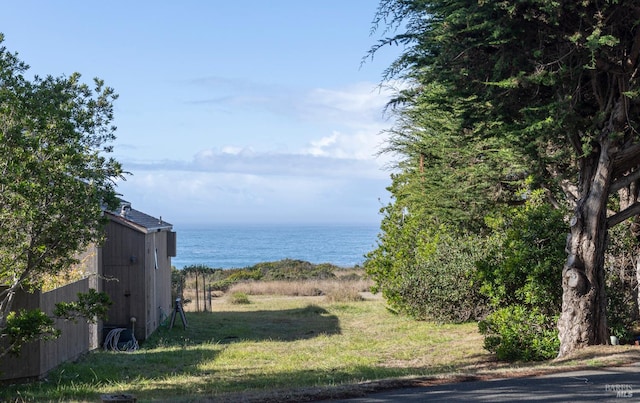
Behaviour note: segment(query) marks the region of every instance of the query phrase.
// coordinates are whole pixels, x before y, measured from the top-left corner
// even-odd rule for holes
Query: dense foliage
[[[498,359],[507,360],[514,360],[535,361],[553,358],[557,353],[559,346],[559,341],[555,321],[557,317],[550,317],[537,309],[520,305],[511,305],[495,311],[484,320],[479,323],[479,330],[485,337],[484,346],[487,350],[495,353]]]
[[[518,304],[522,304],[531,307],[537,307],[542,312],[556,316],[560,311],[562,292],[560,285],[561,273],[558,269],[564,261],[564,250],[566,239],[567,225],[564,221],[565,214],[542,200],[539,192],[533,192],[524,206],[510,209],[501,215],[487,218],[493,228],[492,234],[486,245],[487,251],[484,258],[477,261],[478,270],[477,277],[480,283],[481,292],[489,298],[492,306],[497,308]]]
[[[563,212],[542,201],[540,191],[527,194],[528,199],[524,206],[510,209],[498,217],[487,218],[494,230],[487,243],[485,258],[477,262],[477,275],[481,293],[489,299],[492,312],[479,323],[480,332],[485,336],[485,349],[494,352],[501,359],[539,360],[552,358],[557,354],[559,343],[556,325],[560,313],[562,296],[560,267],[563,263],[566,238],[566,225]]]
[[[413,239],[405,249],[390,235],[401,232],[397,215],[405,211],[420,217],[421,234],[432,234],[443,223],[483,236],[496,231],[483,216],[495,217],[504,204],[520,204],[517,191],[528,177],[528,188],[544,190],[545,203],[558,209],[572,208],[564,267],[556,254],[549,258],[537,253],[527,232],[508,234],[514,253],[495,267],[506,268],[524,260],[518,253],[536,260],[524,284],[515,285],[509,277],[494,279],[508,282],[493,289],[491,299],[534,299],[533,286],[550,287],[542,277],[553,263],[559,276],[552,300],[557,303],[558,287],[562,287],[561,312],[558,322],[561,356],[581,346],[608,342],[605,266],[607,230],[640,212],[637,181],[640,176],[640,127],[635,117],[640,109],[640,93],[637,88],[640,63],[640,9],[633,0],[567,2],[537,1],[381,0],[375,24],[400,32],[383,39],[371,51],[372,55],[384,46],[399,44],[405,46],[401,55],[387,70],[385,78],[402,80],[401,88],[391,106],[399,118],[397,127],[390,131],[389,151],[399,156],[391,190],[394,205],[383,210],[383,221],[378,256],[370,261],[369,271],[381,274],[380,286],[389,288],[393,299],[398,279],[419,271]],[[389,265],[382,256],[403,260]],[[607,202],[622,194],[617,207]],[[549,307],[541,307],[540,313],[548,315]],[[502,301],[503,307],[514,306],[509,301]],[[519,310],[510,308],[509,319]]]
[[[423,218],[412,213],[399,217],[401,223],[394,223],[391,219],[392,215],[386,216],[382,227],[387,230],[381,235],[378,248],[369,253],[365,265],[366,273],[377,283],[373,290],[381,292],[393,310],[407,314],[418,319],[452,322],[459,322],[480,318],[485,313],[486,303],[474,281],[475,271],[475,261],[479,259],[482,252],[482,241],[478,238],[470,235],[464,236],[447,227],[433,228],[425,227]],[[388,206],[389,212],[393,206]]]
[[[115,129],[112,125],[114,91],[96,78],[92,86],[82,83],[79,74],[73,74],[68,77],[35,77],[31,80],[24,77],[29,67],[4,47],[0,47],[0,235],[0,315],[0,339],[15,338],[16,321],[20,318],[30,318],[32,330],[19,337],[21,341],[38,337],[38,329],[45,330],[44,334],[50,334],[45,317],[38,313],[11,313],[15,294],[20,287],[29,290],[40,288],[45,280],[68,269],[77,262],[77,255],[91,243],[99,241],[103,235],[104,218],[102,213],[104,206],[115,207],[116,200],[114,179],[122,175],[122,170],[119,162],[104,156],[110,151]],[[0,349],[0,357],[7,351]]]

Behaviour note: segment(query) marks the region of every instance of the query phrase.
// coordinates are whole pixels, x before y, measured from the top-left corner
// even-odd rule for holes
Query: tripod
[[[187,322],[180,298],[176,298],[175,303],[174,311],[173,311],[169,327],[169,331],[173,326],[175,321],[176,315],[176,313],[179,313],[180,317],[181,317],[184,329],[188,328],[187,327]]]

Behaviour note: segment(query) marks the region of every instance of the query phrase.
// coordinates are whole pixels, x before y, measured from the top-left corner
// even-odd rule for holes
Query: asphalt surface
[[[363,403],[376,403],[407,402],[411,403],[435,401],[440,402],[512,402],[516,401],[535,402],[640,402],[640,362],[629,366],[565,372],[531,377],[502,378],[485,381],[475,381],[451,383],[431,386],[406,388],[374,393],[361,397],[348,399],[326,400],[326,402]]]

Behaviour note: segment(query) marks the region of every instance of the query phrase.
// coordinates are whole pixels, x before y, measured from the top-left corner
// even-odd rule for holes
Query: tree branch
[[[632,168],[637,167],[640,163],[640,144],[634,144],[627,147],[621,151],[616,154],[613,158],[614,169],[613,170],[612,177],[615,178],[622,176]]]
[[[636,202],[627,208],[607,218],[607,227],[610,228],[636,215],[640,214],[640,203]]]
[[[640,169],[632,172],[628,175],[622,177],[616,180],[611,184],[610,189],[610,194],[612,194],[627,186],[636,180],[640,179]]]

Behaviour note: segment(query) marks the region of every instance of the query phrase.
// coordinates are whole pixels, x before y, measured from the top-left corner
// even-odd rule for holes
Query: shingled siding
[[[10,355],[3,357],[0,361],[0,380],[31,379],[41,378],[48,372],[64,362],[74,359],[93,348],[97,345],[97,325],[88,324],[83,320],[75,322],[56,319],[55,327],[61,331],[61,336],[55,340],[31,342],[23,346],[21,355],[17,357]],[[78,292],[87,292],[89,288],[89,279],[84,279],[45,293],[37,292],[30,294],[20,291],[16,296],[14,310],[39,308],[48,314],[52,314],[55,303],[63,301],[76,301]]]

